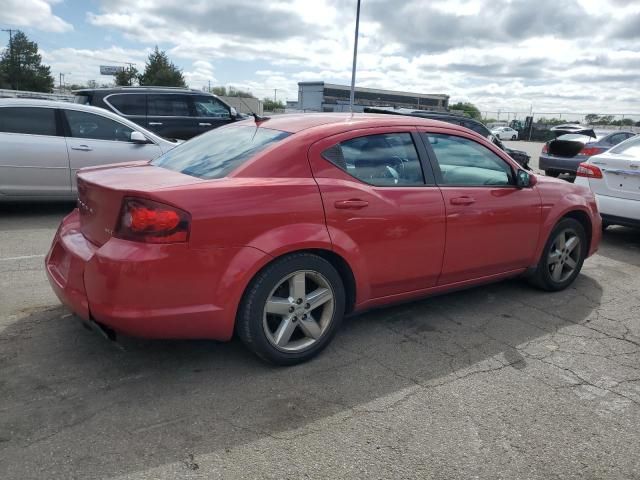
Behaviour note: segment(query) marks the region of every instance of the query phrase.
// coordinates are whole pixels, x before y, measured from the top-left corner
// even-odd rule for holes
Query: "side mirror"
[[[238,118],[238,113],[235,107],[230,107],[230,116],[235,119],[236,118]]]
[[[145,144],[150,143],[148,139],[141,133],[137,131],[133,131],[130,136],[130,141],[134,143],[141,144]]]
[[[516,186],[519,188],[529,188],[534,186],[537,182],[536,177],[525,170],[519,169],[516,175]]]

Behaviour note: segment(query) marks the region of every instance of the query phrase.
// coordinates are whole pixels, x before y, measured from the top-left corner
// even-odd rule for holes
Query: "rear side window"
[[[261,127],[239,126],[228,128],[220,128],[199,136],[177,147],[156,159],[151,164],[202,179],[211,179],[222,178],[246,161],[268,147],[287,137],[290,133]]]
[[[189,101],[188,96],[184,95],[162,94],[156,94],[152,95],[148,95],[147,100],[148,116],[190,116]]]
[[[0,132],[37,135],[56,136],[56,129],[55,110],[51,108],[21,107],[6,107],[0,109]]]
[[[142,94],[116,94],[114,95],[110,95],[104,99],[106,103],[107,103],[120,113],[127,115],[146,116],[146,95]]]
[[[360,137],[345,141],[327,149],[322,155],[326,159],[351,175],[364,182],[376,186],[417,186],[426,184],[416,149],[410,133],[390,133]]]
[[[441,184],[445,185],[466,186],[505,186],[513,184],[513,173],[510,166],[503,160],[488,149],[474,141],[461,137],[442,134],[427,134],[426,136],[435,154],[437,163],[441,173]]]
[[[636,136],[627,141],[616,146],[610,150],[611,153],[628,155],[640,158],[640,136]]]

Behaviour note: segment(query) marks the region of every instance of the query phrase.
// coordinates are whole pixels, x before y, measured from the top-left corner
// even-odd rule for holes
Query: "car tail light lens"
[[[597,147],[588,147],[586,146],[582,148],[582,149],[578,154],[578,155],[587,156],[592,156],[597,155],[603,152],[605,150],[604,149]]]
[[[602,171],[597,166],[586,163],[580,163],[578,167],[576,175],[580,177],[584,177],[596,179],[603,179]]]
[[[548,143],[545,143],[542,149],[542,153],[548,153],[549,149],[549,147]]]
[[[137,198],[124,198],[120,221],[115,236],[123,239],[148,243],[179,243],[188,241],[190,225],[190,217],[188,213],[174,207],[150,200]]]

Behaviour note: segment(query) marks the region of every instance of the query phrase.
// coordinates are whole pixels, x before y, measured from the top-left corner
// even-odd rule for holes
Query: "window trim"
[[[492,189],[499,188],[507,188],[518,189],[516,182],[516,168],[508,161],[503,158],[491,149],[479,142],[459,132],[443,131],[437,131],[419,130],[420,139],[428,153],[428,157],[435,174],[436,185],[441,188],[453,187],[458,188],[488,188]],[[439,163],[436,155],[428,139],[428,135],[448,135],[464,139],[468,141],[474,142],[492,153],[506,164],[511,171],[510,179],[511,183],[507,185],[480,185],[456,184],[444,183]]]
[[[436,185],[429,163],[423,156],[425,152],[421,150],[421,140],[417,138],[419,134],[411,129],[406,130],[386,132],[361,134],[336,142],[325,148],[320,153],[320,157],[356,181],[365,185],[376,188],[421,188]],[[341,168],[333,162],[324,156],[324,152],[342,143],[361,138],[379,135],[393,135],[395,134],[409,134],[415,149],[419,164],[421,168],[423,179],[423,184],[407,185],[378,185],[367,182],[353,175],[347,170]]]

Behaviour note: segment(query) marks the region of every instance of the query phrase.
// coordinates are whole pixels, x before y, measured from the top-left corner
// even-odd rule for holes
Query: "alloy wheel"
[[[335,296],[329,281],[319,272],[308,270],[301,270],[288,275],[280,280],[268,296],[263,313],[263,328],[269,342],[278,350],[288,352],[300,352],[314,345],[327,331],[334,317],[335,305]]]
[[[580,239],[573,230],[562,230],[556,237],[549,251],[547,262],[551,279],[558,284],[564,282],[572,276],[579,264],[581,252]]]

